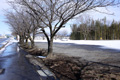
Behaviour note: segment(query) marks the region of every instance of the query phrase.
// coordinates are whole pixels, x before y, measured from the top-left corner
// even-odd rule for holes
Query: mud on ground
[[[46,66],[53,72],[54,72],[57,77],[61,80],[120,80],[120,67],[108,65],[106,64],[93,62],[89,62],[78,57],[70,57],[59,55],[57,55],[51,59],[45,59],[43,60]]]

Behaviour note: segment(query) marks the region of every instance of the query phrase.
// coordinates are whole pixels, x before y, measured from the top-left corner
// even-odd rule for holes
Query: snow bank
[[[0,49],[0,53],[2,53],[8,45],[12,44],[13,42],[19,42],[12,38],[5,40],[3,43],[1,43],[2,44],[5,45],[4,48]],[[5,44],[6,44],[6,45]]]
[[[96,45],[103,46],[100,48],[108,49],[106,48],[111,49],[120,49],[120,40],[65,40],[67,41],[63,40],[65,41],[59,40],[54,40],[54,42],[61,43],[71,43],[81,45]],[[47,42],[47,40],[35,40],[35,42]]]

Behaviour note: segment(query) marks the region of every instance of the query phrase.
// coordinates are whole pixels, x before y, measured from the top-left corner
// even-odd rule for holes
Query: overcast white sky
[[[109,15],[100,13],[93,11],[86,12],[86,14],[89,14],[91,18],[98,19],[100,19],[105,17],[108,19],[106,20],[112,21],[113,19],[117,21],[120,21],[120,7],[116,6],[114,6],[106,8],[110,11],[106,11],[105,9],[101,8],[100,11],[105,11],[110,13],[114,13],[114,15]],[[6,0],[0,0],[0,34],[10,34],[11,32],[8,25],[5,23],[4,24],[5,19],[4,12],[5,14],[4,9],[10,10],[9,9],[10,7],[9,6],[6,2]],[[63,29],[66,29],[68,32],[69,34],[71,32],[70,25],[74,23],[71,22],[77,22],[72,20],[70,21],[66,24],[66,28]]]

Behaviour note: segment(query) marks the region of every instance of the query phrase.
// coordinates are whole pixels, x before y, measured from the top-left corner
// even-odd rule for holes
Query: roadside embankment
[[[26,58],[31,62],[29,63],[33,64],[36,70],[40,76],[40,80],[60,80],[58,79],[57,78],[54,73],[49,70],[44,64],[42,60],[39,56],[35,56],[31,55],[27,54],[29,55],[26,55]],[[46,57],[41,57],[44,58]]]
[[[0,43],[0,53],[5,50],[6,47],[14,42],[18,42],[12,38],[10,38],[4,41],[5,42]]]
[[[6,46],[9,42],[9,40],[6,40],[6,41],[0,44],[1,46],[0,45],[0,50]]]
[[[8,44],[10,40],[7,40],[1,43],[0,44],[0,50],[1,50]]]
[[[26,55],[26,56],[33,65],[36,66],[37,70],[37,72],[41,75],[39,76],[44,76],[44,79],[40,79],[43,80],[49,78],[51,80],[57,80],[56,77],[60,80],[120,80],[120,67],[116,66],[114,66],[98,62],[91,62],[83,59],[79,57],[70,57],[63,55],[58,55],[54,54],[54,56],[50,58],[46,58],[44,57],[42,58],[38,56]]]

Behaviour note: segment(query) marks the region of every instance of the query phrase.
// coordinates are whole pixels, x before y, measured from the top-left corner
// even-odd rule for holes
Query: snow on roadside
[[[120,51],[120,40],[63,40],[65,41],[59,40],[54,40],[54,42],[61,43],[71,43],[81,45],[98,45],[102,47],[100,48],[107,49],[119,49]],[[47,40],[35,40],[35,42],[47,42]]]
[[[2,49],[0,49],[0,53],[2,53],[8,45],[12,44],[13,42],[18,42],[15,39],[11,38],[4,41],[3,43],[1,43],[1,44],[5,45]],[[7,42],[8,42],[8,43]],[[7,44],[6,43],[7,43]],[[6,45],[5,44],[6,44]]]

